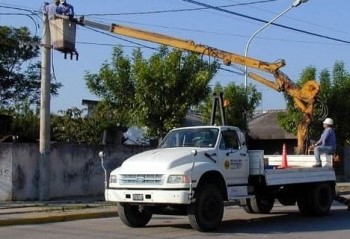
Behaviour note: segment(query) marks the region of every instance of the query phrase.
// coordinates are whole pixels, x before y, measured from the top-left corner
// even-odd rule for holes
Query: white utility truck
[[[245,135],[239,128],[231,126],[198,126],[173,129],[165,137],[157,148],[133,156],[124,161],[122,165],[110,173],[108,182],[106,182],[105,197],[107,201],[117,202],[119,217],[124,224],[131,227],[144,227],[151,219],[153,214],[182,215],[187,215],[191,226],[198,231],[209,231],[216,230],[222,221],[225,205],[240,205],[249,213],[269,213],[272,209],[276,199],[283,205],[297,205],[301,214],[313,216],[323,216],[329,213],[332,202],[336,195],[335,190],[336,178],[330,159],[327,163],[323,155],[324,167],[318,168],[311,167],[315,160],[313,155],[288,155],[288,167],[281,167],[283,155],[266,156],[262,150],[247,150]]]

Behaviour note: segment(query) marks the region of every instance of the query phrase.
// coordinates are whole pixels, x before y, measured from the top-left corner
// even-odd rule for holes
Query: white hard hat
[[[323,122],[324,124],[333,125],[333,120],[330,118],[326,118]]]

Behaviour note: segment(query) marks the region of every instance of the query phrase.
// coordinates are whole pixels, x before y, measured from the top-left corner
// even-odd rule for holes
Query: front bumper
[[[106,201],[118,202],[141,203],[150,204],[154,203],[175,204],[190,204],[191,200],[191,194],[189,189],[157,189],[149,190],[133,189],[111,188],[107,188],[105,191],[105,197]]]

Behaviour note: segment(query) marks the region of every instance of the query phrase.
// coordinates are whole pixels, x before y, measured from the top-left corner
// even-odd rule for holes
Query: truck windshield
[[[211,148],[215,147],[217,141],[219,129],[215,128],[188,128],[184,129],[180,129],[169,132],[165,137],[160,144],[158,148],[164,148],[185,147],[207,147]]]

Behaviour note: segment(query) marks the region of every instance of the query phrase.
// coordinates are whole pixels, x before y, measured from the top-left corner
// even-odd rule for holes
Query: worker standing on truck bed
[[[314,153],[316,161],[316,164],[312,166],[315,167],[322,167],[321,159],[320,158],[321,154],[326,154],[330,155],[335,153],[336,145],[336,139],[334,130],[332,126],[333,126],[333,121],[331,118],[327,118],[323,121],[323,125],[324,129],[322,134],[319,140],[313,145],[314,149]]]

